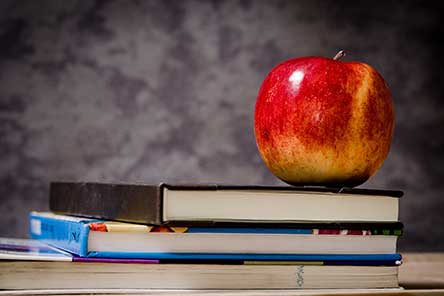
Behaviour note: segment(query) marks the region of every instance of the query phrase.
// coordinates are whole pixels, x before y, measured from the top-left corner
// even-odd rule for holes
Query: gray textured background
[[[47,209],[48,182],[52,179],[157,183],[163,181],[235,183],[248,184],[283,184],[267,171],[257,153],[253,132],[253,117],[256,94],[264,76],[278,62],[292,57],[311,55],[333,56],[340,48],[349,51],[347,59],[368,62],[386,78],[394,96],[397,119],[394,142],[389,157],[378,173],[361,187],[404,189],[406,195],[401,201],[401,217],[406,225],[406,233],[400,243],[401,250],[444,250],[443,154],[444,107],[443,88],[443,29],[439,7],[417,2],[259,1],[56,1],[0,1],[0,235],[19,237],[27,234],[27,212]]]

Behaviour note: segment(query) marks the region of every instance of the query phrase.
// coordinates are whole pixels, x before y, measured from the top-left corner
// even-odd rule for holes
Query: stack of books
[[[101,289],[122,288],[163,289],[319,289],[352,288],[361,289],[398,287],[398,267],[401,263],[401,255],[397,253],[397,239],[402,234],[403,224],[397,220],[400,191],[315,187],[225,186],[217,185],[139,185],[57,182],[50,186],[50,212],[31,212],[30,217],[30,232],[32,240],[1,240],[0,245],[3,249],[3,258],[18,259],[25,252],[36,261],[0,261],[0,281],[3,289],[66,288],[78,288],[81,281],[83,288]],[[38,271],[39,277],[31,276]]]

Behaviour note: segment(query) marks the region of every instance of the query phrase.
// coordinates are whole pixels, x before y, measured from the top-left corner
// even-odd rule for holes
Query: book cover
[[[345,222],[370,222],[397,223],[397,199],[403,195],[402,191],[341,188],[284,186],[280,187],[260,186],[206,185],[175,185],[169,184],[147,185],[68,182],[52,182],[50,186],[50,210],[56,213],[127,222],[155,225],[212,225],[216,224],[233,226],[246,223],[278,223],[282,226],[298,222],[316,222],[310,220],[310,216],[298,219],[290,214],[280,216],[278,211],[274,217],[279,219],[267,218],[261,218],[273,208],[264,203],[273,201],[275,206],[279,206],[278,199],[271,200],[275,194],[281,192],[291,192],[295,199],[302,194],[308,194],[312,196],[328,194],[327,202],[339,196],[347,197],[352,195],[358,197],[382,197],[378,199],[372,199],[373,204],[386,199],[389,203],[382,206],[379,211],[375,210],[376,215],[390,208],[390,212],[376,219],[363,215],[354,216],[358,220]],[[169,206],[176,204],[171,200],[167,201],[165,192],[183,192],[206,193],[202,201],[196,201],[197,205],[190,205],[190,209],[199,205],[203,207],[204,202],[208,200],[217,193],[226,192],[242,194],[246,192],[267,193],[269,198],[260,200],[264,208],[261,213],[256,212],[249,216],[243,217],[242,214],[234,217],[219,215],[217,211],[224,208],[238,214],[237,208],[244,197],[233,201],[228,199],[223,200],[224,207],[213,207],[202,208],[198,213],[213,211],[215,216],[193,217],[176,215],[168,218]],[[369,206],[355,206],[344,210],[345,215],[356,214],[364,211]],[[332,219],[320,222],[324,223],[331,223],[337,219]],[[310,211],[321,212],[322,206],[317,210],[312,207]],[[244,213],[249,209],[247,199]],[[281,209],[286,209],[286,205],[282,205]],[[186,208],[182,204],[179,208]],[[345,199],[336,199],[341,202]]]
[[[380,261],[392,265],[401,260],[400,254],[396,254],[396,233],[400,230],[393,230],[389,233],[378,235],[372,234],[372,229],[358,230],[295,229],[289,228],[278,229],[266,228],[218,228],[176,227],[161,227],[106,221],[44,213],[33,212],[30,216],[30,229],[32,238],[46,242],[56,247],[82,257],[111,258],[134,258],[164,260],[245,260],[316,261],[330,262],[339,265],[339,261],[356,262]],[[359,253],[358,247],[365,248],[375,240],[383,242],[384,248],[389,247],[390,252],[373,251],[366,253]],[[318,244],[320,238],[344,241],[345,239],[346,244],[335,249],[329,244]],[[305,249],[291,239],[306,243],[309,238],[312,247]],[[314,251],[316,244],[328,252]],[[267,251],[270,246],[276,251],[271,253]],[[288,244],[275,244],[280,240]],[[341,249],[346,248],[350,253]],[[299,252],[294,251],[298,248]]]

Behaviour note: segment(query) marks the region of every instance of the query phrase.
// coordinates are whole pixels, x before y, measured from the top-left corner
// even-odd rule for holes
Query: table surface
[[[403,263],[400,267],[399,272],[399,282],[403,289],[365,290],[225,290],[221,291],[207,290],[94,290],[90,291],[80,290],[41,290],[19,291],[0,291],[0,295],[89,295],[93,294],[108,295],[149,295],[172,296],[184,295],[209,296],[264,296],[279,295],[286,296],[309,295],[313,296],[334,295],[394,295],[413,295],[417,296],[424,295],[444,295],[444,253],[403,253]]]

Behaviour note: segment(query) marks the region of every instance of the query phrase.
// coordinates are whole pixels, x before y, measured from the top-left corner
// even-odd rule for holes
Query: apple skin
[[[255,110],[254,126],[257,146],[261,156],[266,165],[273,174],[287,183],[294,185],[336,186],[354,187],[367,181],[380,167],[388,155],[394,131],[394,110],[392,96],[382,76],[369,65],[357,62],[347,62],[321,57],[304,57],[289,60],[278,65],[266,76],[258,93]]]

